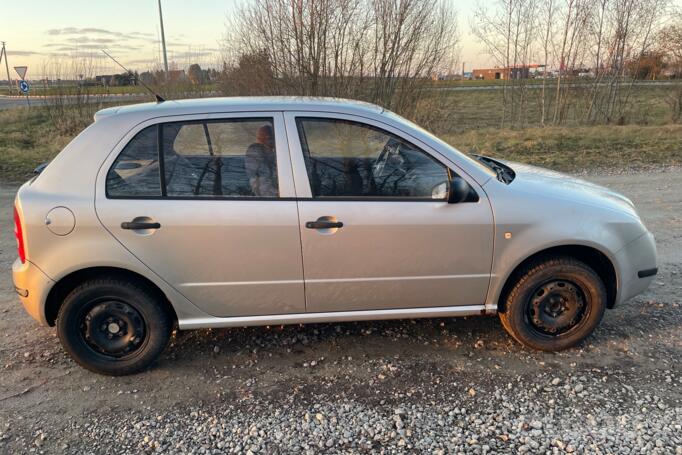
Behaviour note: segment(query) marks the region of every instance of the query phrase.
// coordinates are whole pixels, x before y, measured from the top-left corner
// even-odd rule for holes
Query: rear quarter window
[[[108,197],[146,197],[161,196],[160,171],[158,157],[158,127],[154,125],[146,128],[141,131],[125,146],[108,172],[106,182],[106,192]]]

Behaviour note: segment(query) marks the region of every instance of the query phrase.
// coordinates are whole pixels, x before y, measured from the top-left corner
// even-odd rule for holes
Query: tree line
[[[586,123],[623,122],[623,112],[629,101],[637,79],[654,60],[669,65],[673,75],[681,76],[679,56],[670,47],[672,35],[682,36],[679,13],[675,15],[669,0],[497,0],[492,8],[479,6],[474,16],[474,30],[498,64],[505,66],[523,66],[539,60],[546,69],[552,67],[559,69],[553,78],[543,77],[541,98],[542,124],[562,124],[569,115]],[[501,124],[523,125],[523,112],[527,99],[527,80],[519,79],[505,85]],[[589,83],[575,84],[575,76],[581,70],[586,71]]]
[[[412,118],[442,112],[446,97],[439,95],[432,82],[434,76],[456,72],[460,39],[455,2],[444,0],[253,0],[240,5],[228,23],[224,44],[223,92],[228,95],[293,95],[330,96],[367,100]],[[653,65],[665,65],[671,75],[682,76],[682,19],[669,0],[488,0],[479,4],[470,20],[473,33],[484,46],[497,67],[526,67],[533,63],[543,66],[540,96],[529,96],[529,83],[539,84],[524,77],[506,79],[500,92],[500,126],[526,126],[529,103],[539,103],[541,125],[561,125],[569,119],[587,123],[617,123],[623,121],[623,113],[637,87],[636,77],[648,73]],[[682,115],[682,89],[678,86],[670,92],[669,102],[678,121]],[[579,82],[575,76],[582,69],[588,69],[589,78]]]

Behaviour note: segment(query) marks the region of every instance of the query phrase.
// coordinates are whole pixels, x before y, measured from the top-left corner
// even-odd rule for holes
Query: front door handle
[[[155,222],[128,221],[130,222],[121,222],[121,229],[132,230],[158,229],[161,227],[160,223]]]
[[[343,227],[343,223],[339,221],[328,221],[319,219],[316,221],[309,221],[305,223],[306,228],[311,229],[324,229],[341,228]]]

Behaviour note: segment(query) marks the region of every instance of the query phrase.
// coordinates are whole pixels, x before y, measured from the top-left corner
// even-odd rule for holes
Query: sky
[[[0,0],[0,40],[7,42],[11,77],[16,78],[12,66],[28,65],[27,79],[38,79],[54,73],[55,63],[69,61],[67,56],[80,55],[101,55],[100,49],[105,49],[130,69],[141,71],[160,66],[162,61],[159,41],[160,33],[157,0],[24,0]],[[224,36],[227,18],[240,0],[162,0],[164,23],[169,65],[184,68],[195,61],[204,67],[219,66],[221,42]],[[456,2],[462,50],[460,59],[466,63],[467,69],[491,63],[471,33],[469,21],[477,0],[449,0]],[[110,60],[97,57],[84,72],[108,73],[121,71]],[[6,79],[4,60],[0,66],[0,79]]]

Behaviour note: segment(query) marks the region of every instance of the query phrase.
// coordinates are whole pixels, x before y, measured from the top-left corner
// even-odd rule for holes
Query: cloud
[[[65,27],[61,28],[47,29],[46,34],[53,36],[72,36],[77,35],[79,38],[69,38],[72,39],[79,39],[83,35],[92,35],[107,36],[111,38],[89,38],[92,40],[101,39],[99,40],[116,38],[123,39],[147,39],[156,38],[155,34],[148,32],[132,31],[134,32],[121,32],[113,30],[98,28],[87,27],[83,28],[73,27]]]
[[[211,51],[207,51],[201,50],[203,51],[189,51],[173,52],[169,52],[169,56],[176,59],[197,58],[215,55],[215,52]]]
[[[150,58],[127,59],[121,60],[129,67],[134,67],[140,71],[161,69],[161,61],[157,58],[150,57]]]
[[[49,29],[45,32],[49,35],[72,35],[95,34],[108,35],[118,37],[125,36],[120,32],[97,28],[87,28],[67,27],[61,28]]]
[[[141,49],[141,46],[127,45],[118,45],[109,47],[98,44],[82,43],[84,44],[74,45],[64,44],[51,47],[51,51],[64,52],[72,52],[85,50],[100,51],[103,49],[113,51],[135,51]]]
[[[151,38],[155,37],[155,35],[151,33],[143,32],[132,32],[127,34],[131,37],[147,38]]]
[[[25,56],[42,55],[42,52],[30,51],[25,51],[7,50],[7,53],[11,56]]]
[[[54,51],[63,52],[68,52],[84,50],[93,50],[98,51],[103,47],[96,44],[81,44],[79,45],[60,45],[53,48]]]
[[[64,42],[71,43],[83,43],[84,41],[89,43],[106,44],[119,42],[120,40],[112,38],[102,38],[80,37],[73,37],[64,39]]]
[[[73,52],[51,52],[46,55],[51,57],[73,59],[85,58],[89,59],[98,60],[104,59],[107,57],[102,54],[98,52],[89,51],[91,52],[83,51],[77,51]]]
[[[191,44],[187,42],[173,41],[166,40],[166,46],[168,47],[172,47],[187,46]],[[154,40],[150,41],[150,43],[156,45],[160,45],[162,40],[158,40],[154,39]]]

